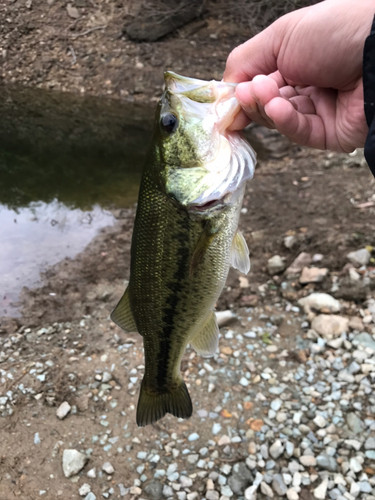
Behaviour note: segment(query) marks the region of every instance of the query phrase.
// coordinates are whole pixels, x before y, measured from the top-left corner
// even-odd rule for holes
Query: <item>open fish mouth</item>
[[[255,170],[256,156],[254,151],[238,132],[228,130],[240,110],[240,106],[235,96],[236,84],[214,81],[207,81],[184,77],[171,72],[165,72],[165,78],[166,86],[165,97],[171,109],[175,109],[184,123],[184,133],[190,143],[195,144],[197,161],[194,165],[182,164],[174,165],[168,170],[166,183],[167,193],[174,197],[182,205],[193,211],[203,211],[215,208],[227,195],[234,192],[247,180],[252,178]]]

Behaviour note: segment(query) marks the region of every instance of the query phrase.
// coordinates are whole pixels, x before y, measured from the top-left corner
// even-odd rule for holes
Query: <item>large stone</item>
[[[347,256],[348,260],[355,266],[358,267],[365,266],[369,263],[371,255],[369,251],[365,248],[356,251],[350,252]]]
[[[278,255],[275,255],[269,259],[267,263],[267,267],[268,273],[272,276],[276,274],[278,274],[284,271],[286,266],[285,262],[285,258]]]
[[[326,310],[332,313],[336,313],[340,311],[341,306],[340,302],[330,295],[325,293],[313,293],[308,296],[300,299],[297,304],[301,305],[306,313],[309,313],[311,310],[319,312],[322,310]]]
[[[302,273],[299,279],[300,283],[302,284],[315,283],[322,282],[327,275],[328,273],[328,269],[326,268],[318,268],[314,267],[308,268],[309,267],[304,267],[302,271]]]
[[[243,495],[246,488],[252,483],[253,479],[253,475],[249,470],[244,462],[241,462],[234,465],[232,475],[228,480],[228,484],[234,494],[239,495]]]
[[[79,473],[83,468],[88,461],[88,457],[84,454],[76,450],[72,449],[68,449],[63,451],[63,463],[62,463],[64,475],[68,478]]]
[[[316,332],[326,340],[330,340],[341,335],[344,332],[348,331],[348,326],[349,322],[348,318],[336,315],[321,314],[313,319],[311,326]]]
[[[312,259],[311,255],[305,252],[301,252],[298,256],[288,268],[286,271],[287,276],[288,275],[292,275],[301,273],[302,269],[307,266],[309,266],[312,260]]]

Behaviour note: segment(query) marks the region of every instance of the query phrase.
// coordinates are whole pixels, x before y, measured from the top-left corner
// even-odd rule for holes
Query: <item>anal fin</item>
[[[250,270],[250,265],[249,250],[246,242],[241,232],[237,230],[232,243],[230,258],[230,264],[241,272],[247,275]]]
[[[212,311],[209,316],[203,328],[190,342],[191,345],[198,354],[205,357],[209,357],[213,356],[216,352],[218,348],[219,336],[219,329],[217,324],[216,317],[214,311]]]
[[[129,293],[129,288],[127,288],[119,302],[113,311],[110,316],[111,320],[119,326],[124,330],[130,332],[137,332],[137,327],[132,313],[130,308]]]

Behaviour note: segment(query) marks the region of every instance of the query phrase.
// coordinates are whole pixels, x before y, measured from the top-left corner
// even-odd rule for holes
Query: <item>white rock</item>
[[[365,266],[369,263],[371,255],[367,249],[363,248],[356,251],[350,252],[347,256],[348,260],[355,266],[358,267]]]
[[[341,335],[344,332],[348,332],[348,326],[349,322],[348,318],[336,315],[321,314],[313,319],[311,326],[316,332],[326,340],[330,340]]]
[[[319,500],[325,500],[328,486],[328,478],[325,478],[319,486],[313,490],[314,497]]]
[[[268,484],[263,481],[260,486],[260,489],[263,494],[270,498],[273,498],[274,496],[274,494],[271,488]]]
[[[61,420],[65,418],[69,412],[70,412],[71,408],[70,404],[68,402],[64,401],[59,407],[56,412],[56,416]]]
[[[272,276],[276,274],[278,274],[284,271],[286,267],[285,260],[285,258],[278,255],[275,255],[269,259],[267,263],[267,267],[268,273]]]
[[[341,307],[340,302],[330,295],[325,293],[313,293],[308,296],[300,299],[299,298],[298,304],[302,306],[307,314],[312,310],[318,311],[319,313],[322,309],[326,309],[332,313],[336,313],[340,311]]]
[[[96,478],[96,468],[94,468],[90,469],[87,473],[87,477],[92,478]]]
[[[76,450],[72,449],[68,449],[63,451],[63,457],[62,462],[64,475],[68,478],[79,473],[83,468],[88,461],[88,457],[82,453]]]
[[[298,500],[299,498],[299,496],[297,492],[294,488],[290,488],[289,490],[288,488],[286,495],[288,499],[289,500]]]
[[[219,311],[215,313],[217,321],[219,328],[224,326],[236,320],[237,319],[237,315],[230,310],[227,310],[223,311]]]
[[[324,428],[327,424],[327,423],[326,419],[322,416],[321,415],[317,415],[313,420],[316,425],[320,428]]]
[[[270,446],[269,451],[270,454],[273,459],[277,459],[278,458],[283,454],[284,448],[280,440],[278,439]]]
[[[85,483],[79,488],[79,495],[82,496],[86,496],[91,490],[91,486],[89,484]]]
[[[102,470],[108,474],[109,475],[113,474],[114,473],[114,469],[110,462],[105,462],[102,466]]]
[[[308,455],[304,455],[299,458],[301,464],[307,467],[314,466],[316,465],[316,458],[313,456]]]

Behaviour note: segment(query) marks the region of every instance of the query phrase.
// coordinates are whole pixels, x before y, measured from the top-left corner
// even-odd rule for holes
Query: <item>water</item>
[[[109,209],[132,206],[136,202],[142,166],[150,136],[153,109],[143,108],[130,103],[122,103],[105,99],[85,98],[36,90],[35,91],[4,88],[0,90],[0,315],[16,315],[15,303],[23,286],[36,286],[40,279],[40,272],[66,257],[73,257],[83,250],[102,227],[114,224],[115,219]]]

